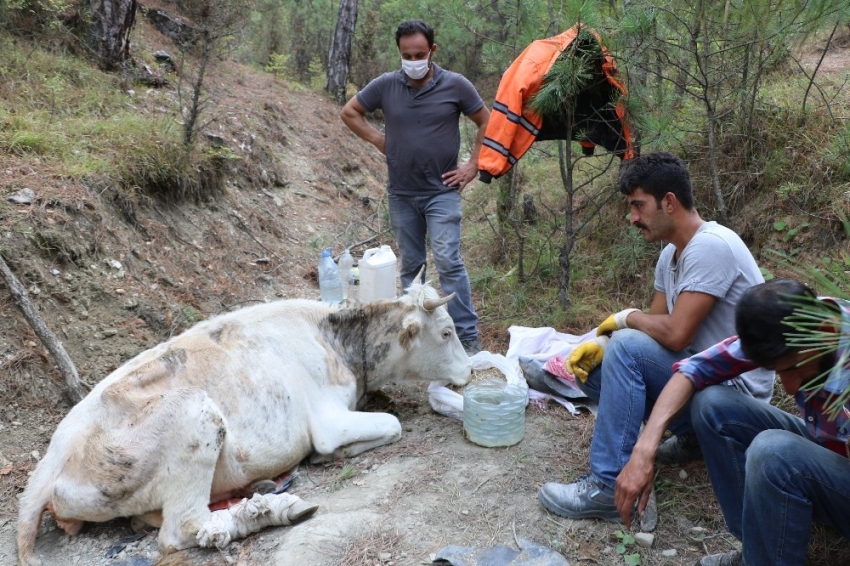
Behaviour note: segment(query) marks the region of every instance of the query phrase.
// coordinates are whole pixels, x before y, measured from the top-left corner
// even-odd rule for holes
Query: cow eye
[[[444,340],[449,340],[454,332],[450,329],[446,329],[442,332],[442,336]]]

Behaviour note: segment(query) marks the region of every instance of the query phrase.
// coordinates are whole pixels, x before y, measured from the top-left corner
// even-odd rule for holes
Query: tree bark
[[[134,25],[137,6],[137,0],[91,0],[92,32],[101,67],[106,70],[114,70],[120,68],[129,57],[130,33]]]
[[[329,49],[327,79],[325,90],[330,93],[339,104],[344,104],[346,100],[346,86],[348,77],[350,56],[358,12],[358,0],[340,0],[340,5],[337,23],[333,38]]]
[[[40,317],[35,307],[28,297],[24,287],[0,254],[0,271],[7,286],[10,290],[16,304],[38,337],[51,354],[66,382],[66,394],[75,403],[81,401],[86,395],[73,363],[62,345]]]

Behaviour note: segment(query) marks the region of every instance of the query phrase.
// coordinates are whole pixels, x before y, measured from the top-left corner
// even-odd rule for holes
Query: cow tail
[[[19,512],[17,538],[19,566],[35,566],[41,564],[34,555],[36,537],[39,529],[43,513],[46,509],[51,499],[55,477],[55,473],[51,473],[51,467],[45,458],[39,463],[30,479],[19,504]]]

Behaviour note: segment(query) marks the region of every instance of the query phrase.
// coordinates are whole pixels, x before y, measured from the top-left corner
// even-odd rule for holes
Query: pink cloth
[[[565,358],[559,355],[555,355],[548,359],[544,366],[545,370],[571,385],[575,388],[576,384],[575,377],[566,370],[564,363]]]

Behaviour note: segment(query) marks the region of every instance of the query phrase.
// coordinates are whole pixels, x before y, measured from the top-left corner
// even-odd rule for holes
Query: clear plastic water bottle
[[[354,263],[354,259],[347,247],[339,259],[338,263],[340,278],[342,285],[342,296],[343,300],[347,300],[349,298],[350,282],[352,268]]]
[[[331,256],[331,248],[327,248],[322,251],[321,259],[318,266],[318,276],[321,299],[322,301],[332,303],[340,303],[343,299],[343,292],[339,269]]]

